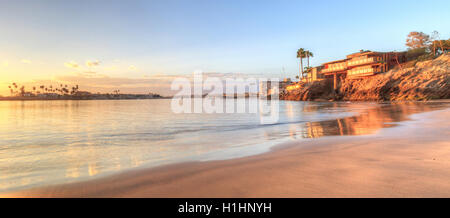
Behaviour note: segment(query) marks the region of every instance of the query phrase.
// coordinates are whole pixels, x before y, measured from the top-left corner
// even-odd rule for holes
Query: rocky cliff
[[[337,93],[333,92],[333,86],[332,81],[328,80],[314,82],[306,84],[302,84],[300,88],[291,91],[283,90],[280,95],[280,99],[287,100],[300,100],[304,101],[313,100],[333,100],[366,101],[391,101],[414,100],[450,99],[450,54],[445,54],[433,60],[418,62],[409,62],[403,66],[399,66],[393,69],[388,72],[365,78],[352,80],[344,80],[339,83]]]

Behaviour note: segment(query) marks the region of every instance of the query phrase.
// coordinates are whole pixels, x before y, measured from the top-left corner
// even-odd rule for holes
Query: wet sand
[[[134,170],[90,181],[32,189],[5,195],[2,197],[450,197],[450,108],[412,115],[411,120],[402,122],[392,128],[379,128],[369,131],[370,135],[350,136],[333,136],[305,139],[275,147],[273,151],[260,155],[230,160],[186,163],[141,170]],[[366,131],[367,127],[356,127],[351,131]],[[387,124],[385,119],[379,122],[372,119],[370,122]]]

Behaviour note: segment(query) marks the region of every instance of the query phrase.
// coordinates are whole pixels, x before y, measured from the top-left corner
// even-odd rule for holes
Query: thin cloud
[[[32,62],[31,61],[27,59],[25,59],[21,60],[22,63],[27,64],[31,64]]]
[[[118,67],[114,65],[112,66],[106,66],[102,68],[105,70],[110,71],[114,71],[118,69]]]
[[[77,76],[86,77],[91,77],[89,78],[96,77],[101,77],[103,76],[94,71],[83,71],[85,72],[80,72],[76,73]]]
[[[131,65],[127,68],[130,70],[136,70],[137,69],[136,66],[132,65]]]
[[[65,66],[69,68],[78,68],[79,66],[79,64],[73,61],[69,62],[64,63]]]
[[[90,67],[94,67],[100,65],[100,61],[96,60],[94,61],[86,61],[86,66]]]

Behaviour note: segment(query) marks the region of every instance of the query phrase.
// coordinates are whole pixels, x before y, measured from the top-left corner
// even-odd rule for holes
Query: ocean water
[[[274,145],[291,140],[300,140],[304,138],[312,138],[330,135],[344,135],[369,134],[387,125],[386,123],[398,120],[399,108],[389,106],[390,110],[381,109],[383,105],[372,103],[297,102],[279,101],[279,121],[272,124],[261,124],[261,113],[205,114],[176,114],[172,112],[169,99],[151,99],[145,100],[40,101],[0,101],[0,192],[90,179],[140,167],[153,167],[177,162],[216,160],[248,156],[268,151]],[[417,106],[401,106],[401,112]],[[367,115],[360,117],[354,117],[358,114]]]

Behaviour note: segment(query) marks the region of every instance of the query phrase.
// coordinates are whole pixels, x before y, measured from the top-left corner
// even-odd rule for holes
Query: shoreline
[[[4,197],[450,197],[450,191],[450,167],[450,137],[448,136],[450,120],[441,119],[438,117],[450,117],[450,108],[410,115],[412,120],[404,121],[394,128],[383,128],[375,134],[358,136],[331,136],[285,143],[272,147],[270,151],[262,154],[233,159],[198,162],[188,162],[168,165],[147,169],[133,169],[105,177],[81,182],[30,189],[0,195]],[[397,133],[408,134],[403,136]]]

